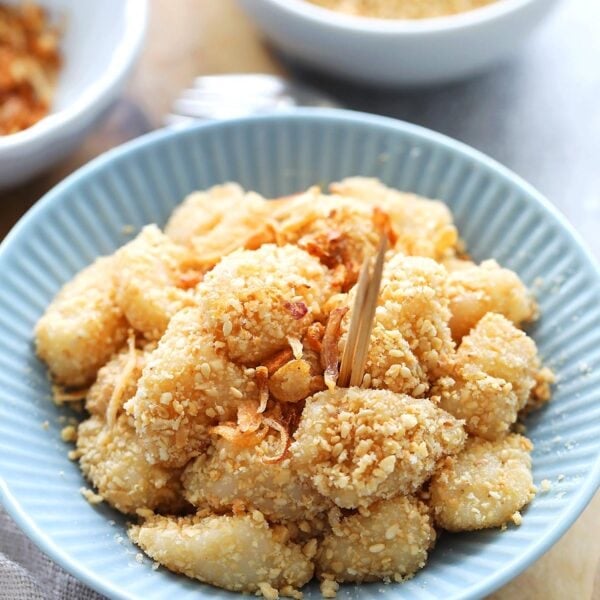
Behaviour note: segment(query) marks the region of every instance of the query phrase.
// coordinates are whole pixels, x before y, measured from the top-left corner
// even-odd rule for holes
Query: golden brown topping
[[[514,325],[534,315],[535,305],[517,276],[490,261],[478,267],[455,256],[464,249],[445,205],[390,189],[375,181],[357,178],[331,185],[334,193],[326,196],[318,188],[270,203],[229,183],[189,197],[168,222],[168,236],[152,225],[113,256],[97,261],[63,289],[36,327],[38,352],[67,391],[64,401],[83,399],[92,416],[76,432],[71,425],[62,430],[64,440],[78,440],[71,454],[97,490],[87,495],[147,521],[132,531],[132,538],[158,562],[170,569],[236,591],[297,597],[316,565],[324,596],[334,596],[339,581],[401,581],[423,566],[435,537],[433,518],[444,528],[460,530],[522,522],[521,509],[532,497],[530,441],[509,433],[518,415],[549,400],[554,375],[541,365],[534,342]],[[374,256],[379,241],[395,246],[387,252],[381,244],[382,289],[359,284],[371,280],[368,257]],[[188,500],[199,512],[184,519],[164,518],[155,513],[189,510]],[[348,387],[341,387],[348,372],[342,353],[352,357]],[[351,290],[360,264],[368,265]]]
[[[291,450],[301,475],[309,477],[319,492],[330,498],[340,507],[347,508],[367,506],[377,499],[412,493],[418,489],[433,472],[438,460],[444,456],[458,452],[462,447],[466,437],[461,424],[449,414],[437,408],[428,400],[419,400],[385,390],[365,390],[358,388],[337,388],[316,394],[307,400]]]
[[[274,355],[270,358],[264,361],[263,365],[267,370],[269,375],[273,374],[284,365],[294,358],[293,352],[291,347],[287,347]]]
[[[322,350],[322,341],[324,334],[325,330],[324,326],[320,322],[316,322],[309,327],[305,336],[303,339],[303,345],[309,349],[315,352],[320,354]]]
[[[429,18],[450,15],[471,10],[490,4],[498,0],[306,0],[326,8],[358,16],[388,19],[414,19]]]
[[[25,2],[19,7],[15,7],[0,5],[0,136],[16,133],[31,126],[47,115],[53,98],[56,81],[61,63],[59,48],[59,31],[49,24],[46,11],[32,2]]]
[[[271,464],[279,462],[283,460],[289,448],[291,442],[289,433],[285,425],[274,419],[267,417],[263,419],[264,423],[280,434],[280,440],[278,448],[274,455],[263,458],[263,462]]]
[[[325,384],[330,390],[335,387],[339,373],[338,369],[339,365],[339,341],[341,333],[341,327],[342,319],[348,311],[348,307],[335,308],[330,314],[322,340],[321,359],[321,365],[324,370],[324,376]]]
[[[324,389],[324,381],[322,375],[314,373],[312,365],[307,360],[301,359],[294,359],[283,366],[275,372],[269,381],[269,389],[271,393],[278,401],[295,403],[303,400],[314,392]]]

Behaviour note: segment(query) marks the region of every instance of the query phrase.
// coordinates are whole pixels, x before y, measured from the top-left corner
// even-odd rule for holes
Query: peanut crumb
[[[320,589],[321,593],[324,598],[335,598],[339,589],[339,584],[331,579],[327,578],[322,581],[320,585]]]
[[[263,597],[267,600],[276,600],[280,597],[278,591],[269,584],[265,582],[258,584],[259,590]]]
[[[67,442],[75,442],[77,439],[77,428],[72,425],[68,425],[61,430],[61,437],[62,441]]]
[[[103,502],[104,498],[100,495],[88,488],[83,487],[80,488],[80,492],[84,498],[88,501],[89,504],[94,505],[99,504]]]

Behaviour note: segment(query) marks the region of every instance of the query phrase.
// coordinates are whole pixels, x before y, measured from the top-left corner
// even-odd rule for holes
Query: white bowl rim
[[[428,33],[436,33],[476,27],[511,13],[516,12],[539,0],[497,0],[491,4],[455,14],[443,16],[418,19],[387,19],[347,14],[315,5],[305,0],[262,0],[277,7],[291,16],[308,20],[316,24],[349,31],[356,33],[374,33],[388,35],[422,35]]]
[[[12,242],[29,224],[50,208],[55,201],[75,182],[90,175],[121,157],[126,157],[140,148],[181,135],[191,135],[195,131],[221,126],[225,122],[233,125],[253,121],[268,121],[293,117],[333,119],[341,122],[348,121],[399,130],[425,139],[467,156],[502,176],[521,189],[547,212],[564,231],[589,264],[600,281],[600,265],[574,228],[556,207],[530,184],[509,169],[480,151],[462,142],[428,128],[397,119],[355,111],[330,108],[302,108],[221,121],[202,122],[183,128],[164,128],[141,136],[101,154],[68,176],[48,192],[33,206],[28,210],[0,244],[0,261]],[[582,513],[600,487],[600,453],[594,457],[586,478],[562,513],[526,551],[495,572],[492,576],[469,588],[469,599],[484,597],[490,594],[517,576],[552,547],[559,540]],[[0,476],[0,502],[22,531],[45,553],[67,571],[94,590],[116,600],[139,600],[114,585],[95,572],[84,567],[47,536],[32,520]]]
[[[16,133],[0,137],[0,153],[21,148],[33,140],[37,140],[54,132],[85,113],[111,90],[115,83],[121,79],[130,67],[132,60],[137,54],[143,42],[148,20],[148,0],[123,0],[125,4],[125,29],[123,35],[113,53],[111,61],[101,76],[70,104],[61,110],[49,114],[33,125],[26,129]]]

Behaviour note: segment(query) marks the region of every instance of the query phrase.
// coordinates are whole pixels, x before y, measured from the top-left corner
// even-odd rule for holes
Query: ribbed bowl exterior
[[[3,243],[0,252],[0,488],[3,503],[25,532],[58,563],[109,598],[145,599],[235,598],[232,594],[151,567],[151,560],[136,561],[137,549],[126,539],[124,518],[106,506],[90,506],[78,492],[85,483],[76,464],[67,458],[68,446],[60,440],[60,416],[68,413],[52,404],[46,371],[35,356],[32,332],[37,319],[62,284],[99,255],[112,253],[146,223],[163,224],[173,208],[188,192],[232,180],[272,198],[352,175],[376,176],[393,187],[441,199],[449,205],[471,255],[477,260],[492,257],[517,272],[538,296],[542,317],[530,330],[545,361],[559,377],[551,405],[527,419],[528,434],[535,444],[533,458],[535,483],[550,479],[551,491],[539,494],[524,514],[523,525],[506,530],[442,536],[425,569],[406,584],[343,586],[339,598],[465,599],[482,597],[513,577],[548,549],[577,517],[597,489],[600,481],[600,272],[565,221],[535,191],[510,172],[472,149],[435,133],[397,121],[345,111],[305,110],[291,113],[203,125],[186,130],[151,134],[103,155],[58,185],[24,217]],[[319,598],[318,586],[312,586],[304,597]]]

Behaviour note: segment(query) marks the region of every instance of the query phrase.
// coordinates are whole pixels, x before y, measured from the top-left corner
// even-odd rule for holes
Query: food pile
[[[498,0],[306,0],[312,3],[325,8],[357,16],[388,19],[416,19],[437,17],[450,15],[468,11],[490,4]]]
[[[89,417],[78,426],[75,456],[95,491],[86,496],[139,519],[128,534],[153,560],[174,571],[229,590],[299,597],[298,590],[316,575],[326,596],[334,596],[339,582],[402,581],[424,566],[440,530],[465,531],[521,523],[520,511],[534,498],[529,439],[515,432],[519,416],[549,400],[552,374],[541,366],[535,343],[519,327],[537,316],[536,304],[517,275],[491,260],[476,265],[468,258],[446,205],[389,188],[374,179],[352,178],[331,185],[327,195],[315,187],[297,195],[269,201],[232,183],[192,194],[174,211],[163,232],[152,224],[112,255],[100,258],[63,287],[36,326],[37,351],[66,398],[84,398]],[[362,385],[346,389],[336,385],[339,363],[346,341],[361,263],[376,251],[381,230],[389,243]]]
[[[29,1],[19,6],[7,6],[0,4],[0,136],[16,133],[31,126],[48,114],[52,101],[56,82],[61,63],[59,48],[59,31],[49,23],[47,14],[42,8]]]

